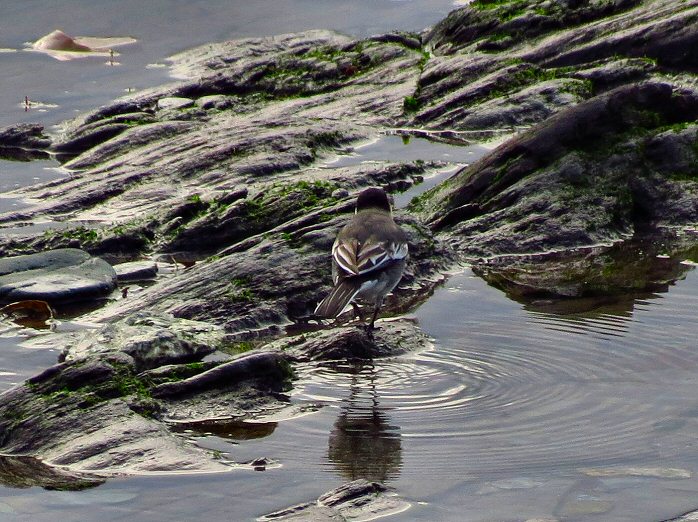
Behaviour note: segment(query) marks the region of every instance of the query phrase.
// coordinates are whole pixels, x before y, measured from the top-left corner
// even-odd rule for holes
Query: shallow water
[[[332,29],[358,36],[367,36],[397,29],[419,31],[443,18],[453,7],[453,0],[280,0],[190,0],[186,2],[174,2],[170,0],[121,0],[117,2],[97,2],[82,0],[62,0],[58,9],[56,2],[49,0],[27,0],[22,2],[3,2],[0,41],[0,53],[3,75],[0,83],[0,127],[26,121],[53,125],[80,112],[94,108],[124,94],[168,81],[167,70],[161,67],[166,57],[198,45],[235,38],[264,36],[311,29]],[[138,43],[117,48],[119,65],[111,66],[103,56],[64,62],[59,62],[42,53],[24,51],[26,45],[55,30],[60,29],[72,36],[132,36]],[[25,112],[24,97],[47,106],[35,105]]]
[[[414,504],[399,520],[523,520],[540,516],[576,520],[661,520],[696,507],[698,456],[698,402],[694,394],[698,380],[698,354],[695,350],[695,311],[698,304],[698,274],[692,269],[666,293],[628,301],[625,312],[610,313],[603,308],[562,315],[528,311],[525,305],[513,302],[467,270],[452,276],[415,315],[422,328],[435,339],[433,350],[369,364],[300,368],[293,399],[300,404],[316,403],[324,406],[316,413],[292,420],[245,428],[244,423],[185,435],[195,443],[220,452],[238,463],[265,456],[282,465],[262,472],[243,469],[220,475],[149,477],[113,480],[93,491],[67,492],[0,490],[0,511],[22,513],[8,520],[46,520],[59,514],[64,520],[79,520],[87,507],[106,521],[138,515],[157,521],[205,515],[208,519],[247,519],[314,497],[348,479],[365,478],[384,481]]]

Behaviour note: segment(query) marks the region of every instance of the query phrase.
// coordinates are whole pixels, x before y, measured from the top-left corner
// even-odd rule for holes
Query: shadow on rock
[[[50,466],[36,458],[28,456],[0,455],[0,484],[7,487],[26,488],[39,486],[51,490],[74,491],[94,487],[104,483],[105,479],[95,474],[81,473],[55,466]]]

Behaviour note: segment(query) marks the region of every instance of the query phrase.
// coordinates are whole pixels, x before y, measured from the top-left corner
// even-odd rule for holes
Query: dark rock
[[[262,379],[272,384],[280,392],[284,387],[284,383],[290,380],[292,374],[287,360],[282,354],[275,352],[261,352],[245,354],[229,362],[221,364],[207,371],[180,381],[163,383],[153,388],[152,393],[155,398],[170,398],[182,395],[191,395],[214,388],[233,386],[243,380],[256,379]]]
[[[210,457],[206,452],[186,444],[153,418],[161,406],[150,398],[148,382],[137,377],[133,360],[123,352],[84,359],[74,363],[63,363],[55,366],[4,393],[0,401],[0,451],[11,456],[31,456],[40,459],[49,466],[69,466],[72,472],[79,473],[97,470],[104,474],[164,471],[222,471],[230,468]],[[52,485],[50,476],[46,485]]]
[[[105,123],[93,128],[85,129],[78,135],[72,136],[70,140],[54,143],[52,149],[57,152],[70,153],[77,153],[82,152],[106,141],[114,137],[129,128],[129,125],[124,123],[113,123],[107,124]]]
[[[348,520],[384,517],[401,513],[410,507],[409,503],[401,499],[381,484],[360,479],[345,484],[322,495],[314,502],[296,505],[261,517],[257,520],[263,521],[278,520]]]
[[[6,154],[5,149],[36,150],[45,150],[50,146],[51,142],[50,138],[44,134],[44,126],[39,124],[26,123],[0,129],[0,154]]]
[[[157,275],[158,271],[157,263],[149,261],[135,261],[133,262],[118,264],[113,266],[117,276],[117,279],[120,283],[124,282],[145,281],[155,279]]]
[[[71,302],[106,297],[116,286],[116,274],[109,264],[98,258],[93,258],[86,252],[75,249],[62,249],[28,255],[5,258],[0,260],[0,300],[7,302],[35,299],[55,303]]]
[[[51,490],[70,491],[80,490],[97,486],[105,482],[105,478],[96,474],[75,472],[63,467],[51,466],[34,457],[24,456],[0,455],[0,484],[6,487],[18,488],[41,487]]]
[[[667,84],[648,83],[620,88],[601,95],[557,115],[506,143],[474,165],[463,170],[419,201],[424,208],[432,204],[431,223],[436,230],[449,230],[454,242],[468,255],[487,256],[508,253],[534,252],[612,242],[622,238],[647,225],[676,226],[698,221],[698,206],[694,203],[695,185],[692,167],[696,152],[692,145],[696,127],[690,124],[698,113],[698,96],[689,92],[675,91]],[[661,152],[670,147],[676,160],[666,160]]]
[[[695,258],[695,246],[691,238],[683,238],[668,233],[630,239],[608,247],[601,246],[561,251],[531,256],[506,256],[478,262],[473,266],[473,271],[493,286],[505,292],[509,298],[524,304],[530,309],[554,311],[558,307],[563,307],[565,299],[596,298],[602,303],[617,302],[625,295],[632,303],[633,297],[668,291],[669,287],[692,268],[682,261]]]
[[[273,344],[287,347],[297,358],[322,361],[329,360],[346,360],[369,359],[399,355],[424,349],[430,344],[427,338],[414,323],[408,320],[392,320],[388,321],[379,321],[377,329],[369,332],[361,325],[351,325],[313,333],[290,339],[283,339]]]

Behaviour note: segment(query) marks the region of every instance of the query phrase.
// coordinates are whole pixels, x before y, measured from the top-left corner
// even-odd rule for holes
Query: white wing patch
[[[332,254],[335,261],[343,270],[352,275],[361,275],[370,272],[379,268],[394,260],[404,259],[408,253],[408,247],[407,243],[397,243],[393,242],[388,244],[369,241],[361,245],[356,239],[352,239],[344,241],[337,239],[333,245],[332,250]]]

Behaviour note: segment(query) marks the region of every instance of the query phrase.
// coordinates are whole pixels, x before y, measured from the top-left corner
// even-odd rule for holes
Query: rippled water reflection
[[[675,480],[677,471],[684,478],[698,468],[696,384],[698,380],[698,353],[695,349],[695,313],[698,303],[698,277],[692,271],[667,294],[650,294],[638,299],[597,300],[595,309],[589,301],[581,312],[543,312],[508,300],[468,272],[453,276],[417,313],[421,326],[436,339],[435,349],[407,358],[379,362],[349,374],[328,368],[308,372],[302,396],[337,405],[340,412],[360,411],[353,438],[375,448],[358,450],[352,473],[362,470],[367,479],[381,471],[413,499],[434,503],[431,508],[418,506],[414,517],[427,520],[439,513],[449,513],[457,521],[458,506],[472,502],[480,506],[466,520],[520,520],[521,507],[499,502],[511,496],[532,507],[526,516],[578,517],[599,520],[657,520],[691,507],[691,492],[698,487],[695,480]],[[614,477],[597,479],[590,468],[602,468]],[[341,412],[333,434],[346,426]],[[328,452],[328,458],[343,471],[348,469]],[[634,497],[650,494],[643,502]]]
[[[300,368],[293,401],[325,405],[316,413],[289,421],[211,426],[185,433],[192,443],[221,452],[222,457],[242,464],[264,456],[282,466],[259,472],[244,468],[226,475],[111,481],[90,493],[33,492],[33,520],[47,519],[49,512],[77,517],[89,503],[111,521],[143,509],[155,520],[205,513],[208,518],[235,516],[242,520],[313,498],[348,479],[363,478],[385,481],[414,504],[400,520],[524,520],[536,517],[553,517],[559,520],[662,520],[697,507],[698,433],[698,353],[695,349],[698,276],[692,269],[666,293],[565,308],[547,311],[512,301],[468,270],[452,276],[416,314],[421,325],[434,339],[434,347],[422,353],[360,365],[343,364]],[[15,509],[19,498],[0,495],[0,508]]]

